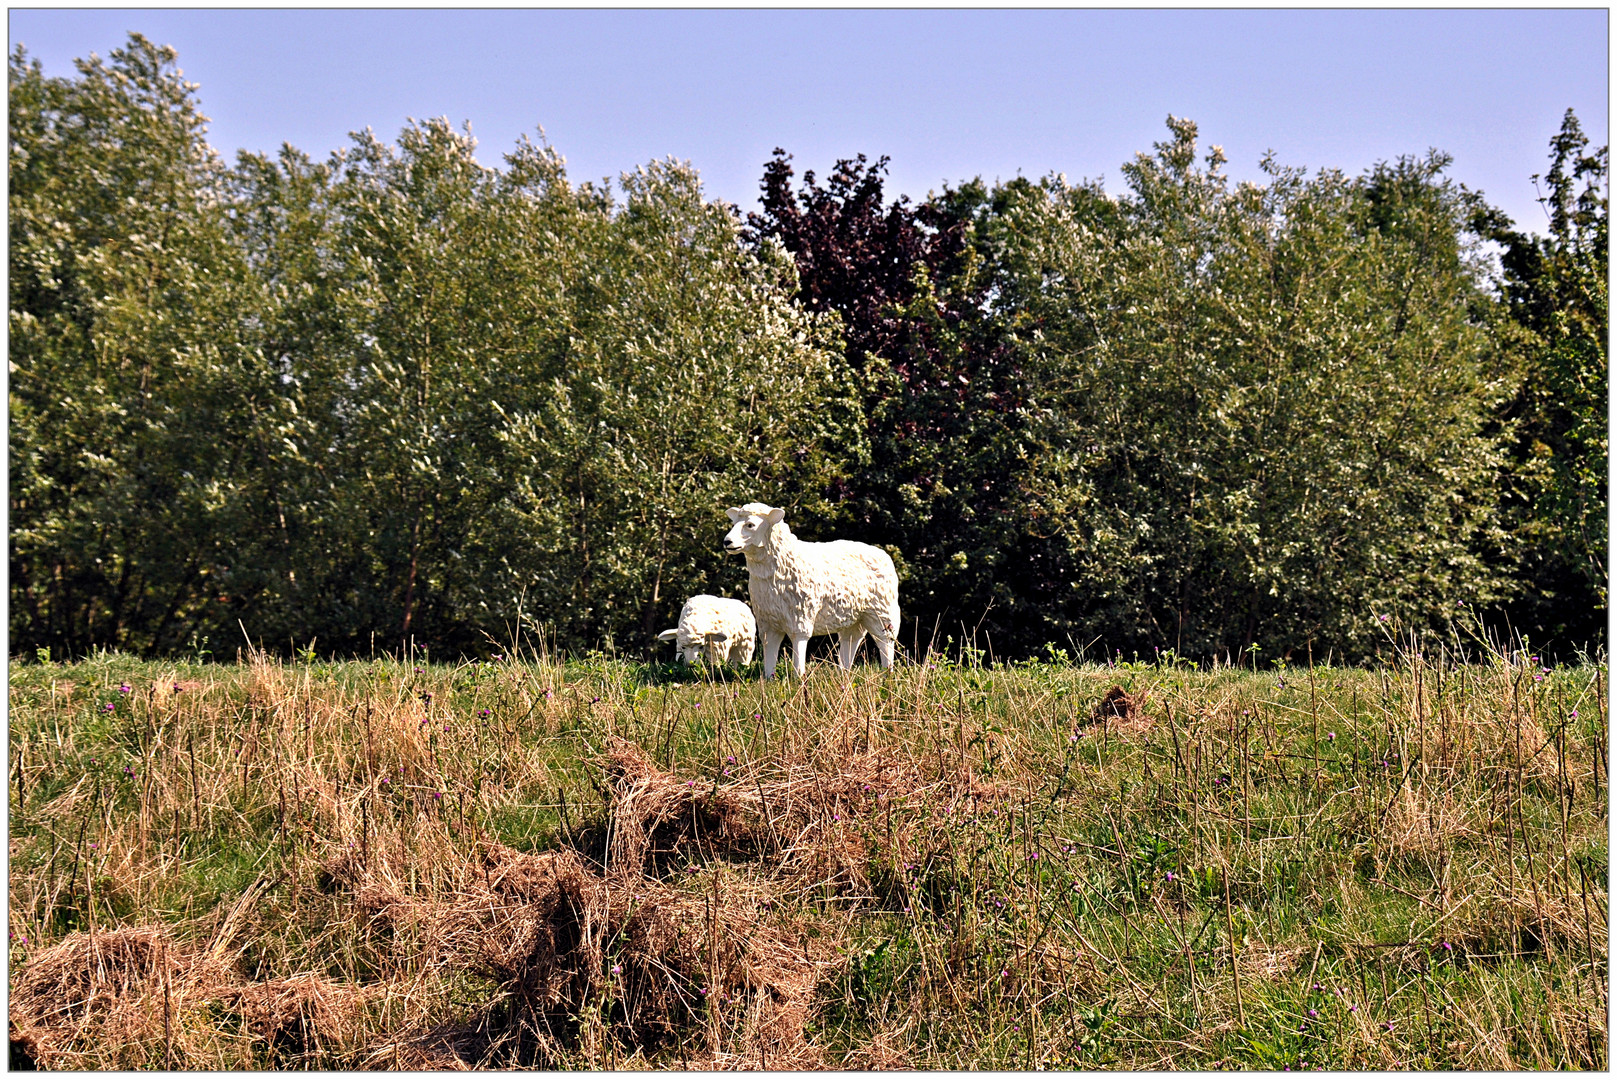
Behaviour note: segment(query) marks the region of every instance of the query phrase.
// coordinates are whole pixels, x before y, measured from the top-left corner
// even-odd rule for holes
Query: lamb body
[[[733,524],[723,543],[727,552],[744,554],[748,565],[750,601],[763,639],[764,678],[773,677],[782,640],[792,640],[794,670],[799,677],[805,670],[807,643],[812,635],[837,633],[841,666],[849,670],[867,631],[876,641],[884,668],[891,668],[899,622],[898,579],[891,556],[877,547],[853,541],[808,542],[798,539],[784,521],[784,510],[756,502],[726,511]]]
[[[683,606],[677,627],[658,634],[658,641],[675,641],[677,653],[694,666],[705,654],[708,662],[716,664],[726,659],[739,664],[749,663],[754,653],[756,638],[756,622],[752,611],[744,601],[702,594],[689,598]]]

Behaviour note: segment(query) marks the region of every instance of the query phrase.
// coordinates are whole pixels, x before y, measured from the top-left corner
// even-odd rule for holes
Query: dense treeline
[[[288,148],[223,164],[207,145],[195,87],[180,80],[172,53],[133,35],[127,47],[51,79],[19,49],[10,62],[11,624],[13,650],[78,654],[100,644],[156,654],[241,639],[345,653],[416,642],[453,655],[525,624],[565,647],[643,651],[691,592],[744,593],[744,570],[718,552],[725,506],[754,499],[785,505],[800,536],[850,536],[889,547],[901,569],[906,645],[948,635],[1013,656],[1055,646],[1189,655],[1366,653],[1388,625],[1436,626],[1473,611],[1565,649],[1599,642],[1605,626],[1606,150],[1591,151],[1570,111],[1551,145],[1548,236],[1527,234],[1447,176],[1444,156],[1398,159],[1356,177],[1264,164],[1264,184],[1232,184],[1186,120],[1125,168],[1122,195],[1059,178],[951,186],[920,204],[883,198],[884,161],[841,161],[822,186],[780,152],[764,167],[762,211],[748,216],[703,197],[695,171],[667,161],[624,175],[617,191],[570,182],[555,150],[525,140],[494,169],[477,164],[471,137],[439,121],[410,125],[392,146],[366,132],[324,162]]]

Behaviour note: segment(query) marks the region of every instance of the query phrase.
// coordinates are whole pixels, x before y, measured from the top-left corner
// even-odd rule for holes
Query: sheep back
[[[889,633],[896,631],[898,614],[898,579],[891,556],[877,547],[854,541],[806,542],[793,538],[775,551],[773,577],[751,576],[749,583],[754,612],[760,625],[780,634],[808,636],[838,632],[861,626],[873,631],[884,624]]]

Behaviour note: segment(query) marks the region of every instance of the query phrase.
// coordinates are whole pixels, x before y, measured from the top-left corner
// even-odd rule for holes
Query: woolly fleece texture
[[[751,609],[742,601],[702,594],[689,598],[684,605],[676,628],[663,631],[657,641],[675,641],[677,653],[694,666],[705,651],[708,662],[715,664],[727,659],[742,665],[751,662],[756,642],[756,623]]]
[[[798,539],[784,521],[784,510],[756,502],[726,511],[733,525],[723,541],[726,552],[744,554],[748,566],[750,599],[763,640],[764,678],[772,678],[783,638],[792,640],[794,672],[801,677],[805,669],[807,645],[810,636],[835,633],[839,638],[839,663],[849,670],[867,631],[876,641],[884,668],[891,668],[899,623],[898,580],[891,556],[878,548],[854,541],[806,542]]]

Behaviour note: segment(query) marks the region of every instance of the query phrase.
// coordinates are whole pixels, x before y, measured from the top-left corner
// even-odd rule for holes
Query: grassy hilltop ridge
[[[814,670],[799,684],[608,660],[501,659],[482,663],[157,663],[111,654],[68,665],[13,662],[10,674],[11,1050],[51,1068],[429,1068],[437,1066],[872,1068],[1606,1068],[1608,802],[1604,663],[1546,669],[1525,653],[1454,665],[1442,654],[1403,652],[1381,669],[1198,670],[1181,665],[963,664]]]

